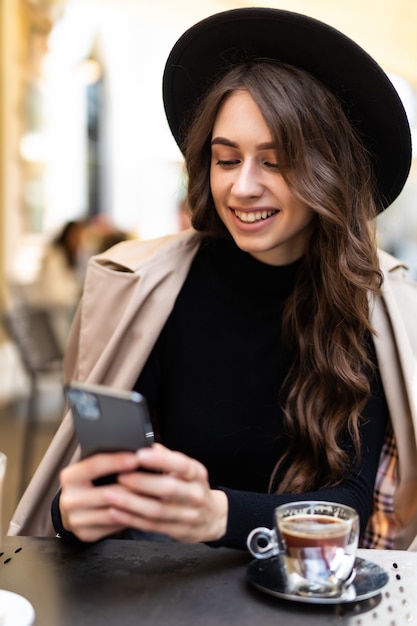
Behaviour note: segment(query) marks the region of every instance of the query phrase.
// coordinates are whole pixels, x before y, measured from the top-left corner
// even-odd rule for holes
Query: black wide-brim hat
[[[344,34],[320,21],[301,14],[270,8],[243,8],[218,13],[199,22],[186,31],[175,44],[167,60],[163,80],[163,99],[168,122],[173,135],[182,151],[184,134],[198,102],[214,82],[236,63],[256,58],[266,58],[276,60],[304,69],[322,82],[338,96],[349,119],[358,132],[371,157],[379,195],[378,209],[382,211],[396,199],[405,184],[410,169],[412,156],[410,129],[405,111],[397,92],[386,74],[370,55]]]

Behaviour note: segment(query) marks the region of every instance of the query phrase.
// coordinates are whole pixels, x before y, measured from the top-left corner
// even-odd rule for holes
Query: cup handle
[[[247,545],[248,549],[255,558],[260,559],[266,559],[279,554],[280,552],[278,546],[276,534],[275,530],[264,527],[259,527],[252,530],[249,534],[247,540]]]

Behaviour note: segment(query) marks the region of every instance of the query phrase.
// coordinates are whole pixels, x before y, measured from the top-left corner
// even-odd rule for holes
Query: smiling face
[[[265,263],[273,265],[283,265],[291,263],[304,255],[314,213],[306,204],[296,198],[282,175],[272,135],[257,105],[250,94],[243,89],[232,93],[220,108],[212,131],[212,149],[210,173],[211,192],[217,212],[238,247]]]

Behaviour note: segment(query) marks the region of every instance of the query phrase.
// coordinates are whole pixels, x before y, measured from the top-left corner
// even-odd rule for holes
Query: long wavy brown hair
[[[241,64],[229,71],[208,93],[200,103],[186,134],[184,145],[188,178],[188,194],[193,226],[198,230],[223,236],[227,234],[214,206],[210,188],[211,135],[215,119],[221,105],[232,92],[243,89],[249,92],[259,107],[276,143],[279,162],[285,164],[282,173],[296,197],[309,205],[315,213],[307,251],[292,294],[287,301],[282,322],[282,336],[294,357],[284,385],[284,422],[290,445],[277,463],[270,482],[270,491],[296,493],[338,484],[351,472],[351,461],[343,444],[348,434],[352,437],[358,462],[360,458],[359,425],[362,411],[369,397],[372,366],[366,347],[372,329],[369,322],[369,295],[379,293],[382,278],[379,269],[372,220],[377,211],[377,197],[373,182],[371,161],[336,96],[310,75],[294,67],[264,60]]]

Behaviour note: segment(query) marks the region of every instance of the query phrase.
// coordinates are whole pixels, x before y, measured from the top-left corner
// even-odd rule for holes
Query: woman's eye
[[[218,165],[222,167],[231,167],[236,165],[239,164],[239,160],[235,159],[236,160],[228,160],[218,159],[216,163]]]
[[[267,168],[269,168],[277,170],[279,169],[279,164],[275,162],[265,161],[264,164]]]

